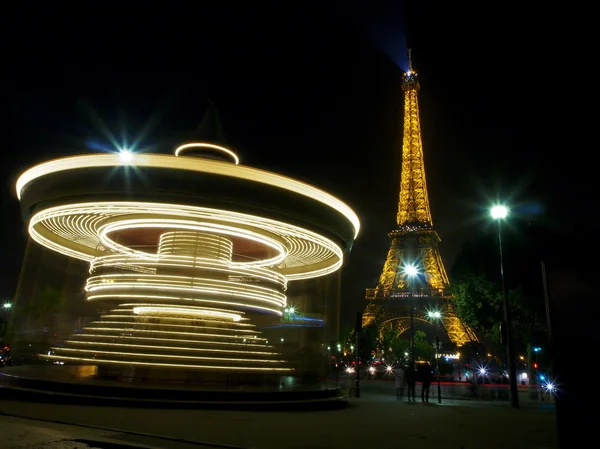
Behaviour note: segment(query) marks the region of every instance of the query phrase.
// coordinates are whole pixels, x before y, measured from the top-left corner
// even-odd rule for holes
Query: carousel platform
[[[268,409],[339,408],[345,406],[347,397],[339,385],[324,382],[300,383],[298,379],[291,376],[283,376],[278,379],[264,379],[248,384],[242,383],[240,379],[229,379],[229,382],[210,382],[196,378],[185,380],[162,379],[136,376],[115,378],[102,375],[96,366],[33,365],[5,367],[0,370],[0,399],[17,400],[103,406],[101,405],[136,407],[169,408]]]

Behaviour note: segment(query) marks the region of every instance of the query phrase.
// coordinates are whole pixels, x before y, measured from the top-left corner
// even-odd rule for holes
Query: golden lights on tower
[[[363,324],[366,325],[385,316],[387,321],[399,320],[406,311],[396,299],[405,298],[415,289],[419,290],[419,296],[431,299],[448,300],[449,279],[438,246],[440,239],[433,226],[427,188],[418,96],[420,85],[417,72],[413,66],[410,48],[408,68],[403,77],[401,84],[404,95],[402,158],[399,199],[396,219],[398,228],[388,234],[391,239],[391,244],[376,288],[366,288],[366,298],[369,302],[363,314]],[[451,304],[446,302],[443,320],[444,326],[452,341],[459,345],[478,340],[473,332],[459,319],[451,308]],[[418,269],[419,275],[411,281],[409,272],[404,269],[407,265]]]
[[[404,93],[404,110],[401,177],[397,219],[398,226],[427,227],[432,227],[432,220],[427,191],[419,110],[418,95],[419,86],[417,74],[412,68],[412,61],[402,83]]]

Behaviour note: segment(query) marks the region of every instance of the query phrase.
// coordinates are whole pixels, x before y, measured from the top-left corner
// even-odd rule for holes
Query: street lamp
[[[119,154],[119,156],[122,162],[124,163],[128,163],[132,161],[133,157],[133,153],[128,149],[120,149]]]
[[[7,310],[10,310],[12,307],[12,303],[8,302],[7,302],[3,304],[3,308]]]
[[[502,221],[508,216],[509,212],[508,207],[501,205],[492,206],[490,213],[492,218],[497,222],[500,264],[500,269],[502,289],[503,298],[504,320],[508,362],[510,397],[511,405],[515,408],[519,408],[519,403],[517,387],[516,371],[514,361],[514,350],[511,335],[511,317],[506,288],[503,264]]]
[[[289,307],[284,309],[284,314],[283,318],[288,320],[292,320],[294,315],[296,311],[295,307],[291,306]]]
[[[418,269],[415,265],[409,264],[405,264],[403,268],[403,273],[408,277],[409,295],[410,319],[410,329],[411,333],[410,338],[410,360],[414,361],[414,336],[415,332],[414,321],[414,314],[413,295],[411,279],[415,278],[418,274]]]
[[[441,396],[441,385],[440,380],[439,359],[440,355],[439,350],[440,346],[439,342],[438,329],[438,320],[440,320],[442,315],[439,311],[429,311],[428,314],[429,318],[433,320],[434,324],[435,334],[436,347],[436,351],[434,355],[436,360],[437,382],[438,403],[442,403]]]

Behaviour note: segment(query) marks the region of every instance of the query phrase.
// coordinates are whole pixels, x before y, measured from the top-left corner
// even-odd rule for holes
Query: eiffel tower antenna
[[[397,216],[397,228],[388,234],[392,241],[377,287],[366,290],[367,305],[363,315],[363,326],[373,322],[380,324],[393,325],[400,333],[410,328],[414,332],[414,325],[406,326],[406,319],[409,315],[412,324],[415,318],[431,322],[427,311],[436,310],[451,341],[460,346],[470,341],[477,341],[477,336],[455,315],[448,289],[449,281],[438,247],[441,240],[433,226],[426,182],[418,98],[418,92],[420,87],[418,77],[412,66],[412,52],[409,48],[408,53],[409,60],[408,70],[403,76],[401,86],[404,93],[404,108],[402,154],[402,163],[400,173],[400,189]]]

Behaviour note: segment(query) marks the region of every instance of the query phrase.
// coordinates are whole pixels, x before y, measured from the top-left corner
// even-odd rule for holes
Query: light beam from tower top
[[[409,89],[413,88],[418,90],[419,86],[417,73],[414,68],[412,62],[412,49],[408,48],[408,70],[404,74],[402,81],[402,85],[403,89]]]

